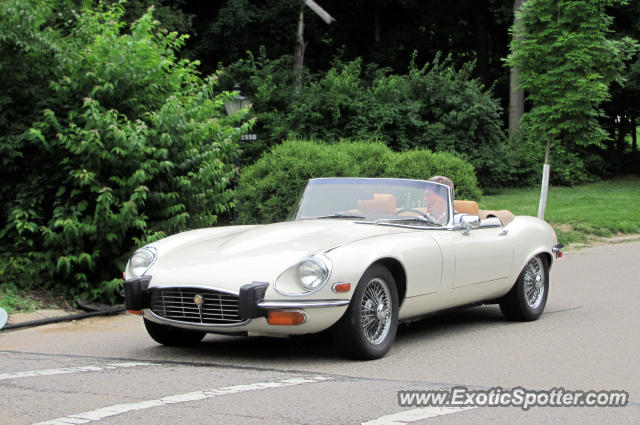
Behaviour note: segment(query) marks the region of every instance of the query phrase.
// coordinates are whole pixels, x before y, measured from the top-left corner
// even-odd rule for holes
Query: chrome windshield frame
[[[441,225],[436,226],[420,225],[410,225],[398,223],[386,223],[380,222],[375,224],[382,225],[389,225],[414,228],[445,229],[449,229],[453,228],[454,219],[453,192],[452,188],[447,185],[438,182],[416,179],[395,178],[357,177],[323,177],[319,178],[310,179],[303,190],[290,215],[289,219],[294,220],[302,220],[313,219],[316,217],[300,217],[299,214],[304,198],[304,194],[312,182],[327,180],[340,180],[344,181],[349,180],[355,181],[362,180],[377,180],[381,182],[387,181],[392,182],[415,182],[424,183],[428,185],[437,185],[445,188],[447,196],[447,205],[448,211],[447,222]],[[374,221],[372,220],[361,220],[353,219],[359,223],[374,224]]]

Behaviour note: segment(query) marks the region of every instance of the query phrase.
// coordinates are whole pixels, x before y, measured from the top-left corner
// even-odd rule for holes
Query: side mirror
[[[469,235],[470,231],[472,227],[476,227],[480,225],[480,221],[479,216],[475,215],[470,215],[464,214],[459,217],[459,221],[455,227],[456,230],[461,230],[463,235]]]

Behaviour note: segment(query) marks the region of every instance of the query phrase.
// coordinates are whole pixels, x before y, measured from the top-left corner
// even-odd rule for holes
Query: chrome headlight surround
[[[303,259],[280,274],[276,280],[273,288],[280,294],[294,296],[300,296],[313,293],[321,289],[329,280],[332,270],[332,263],[330,259],[323,254],[317,254]]]
[[[305,291],[309,292],[320,289],[327,281],[330,275],[330,261],[325,256],[316,256],[307,258],[298,263],[296,268],[297,270],[298,283]]]
[[[127,275],[134,278],[139,278],[143,276],[155,262],[157,259],[157,249],[151,246],[147,246],[137,250],[128,262],[127,265]]]

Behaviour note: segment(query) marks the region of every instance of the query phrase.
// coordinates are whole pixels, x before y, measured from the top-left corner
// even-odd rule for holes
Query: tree
[[[637,171],[637,163],[639,159],[637,145],[637,127],[640,123],[640,79],[640,55],[637,54],[628,62],[629,66],[624,75],[625,85],[613,84],[611,89],[612,99],[603,106],[609,118],[606,122],[612,140],[617,140],[608,147],[606,157],[612,164],[615,171],[625,173]],[[640,1],[626,3],[623,7],[611,11],[615,19],[614,28],[617,35],[628,36],[637,40],[640,39]],[[630,156],[627,152],[628,145],[626,137],[631,137]],[[611,156],[615,153],[615,157]]]
[[[637,47],[631,39],[610,40],[612,18],[606,14],[606,7],[622,4],[621,0],[527,0],[520,13],[522,25],[515,28],[511,54],[508,58],[508,64],[520,70],[520,88],[525,90],[533,108],[522,116],[522,124],[525,136],[539,142],[546,139],[546,150],[538,217],[544,217],[549,174],[549,157],[552,144],[559,143],[569,150],[574,146],[601,145],[608,135],[600,126],[598,120],[603,114],[600,105],[609,98],[608,86],[611,82],[620,79],[625,60]]]
[[[501,125],[502,109],[491,93],[477,78],[473,78],[474,62],[469,62],[459,67],[455,66],[451,57],[442,58],[440,54],[421,66],[416,63],[416,54],[407,73],[397,74],[371,66],[363,66],[361,59],[347,62],[334,61],[334,65],[328,72],[317,75],[304,74],[299,84],[291,75],[288,61],[283,59],[269,60],[262,53],[256,57],[252,55],[225,68],[220,84],[229,87],[235,82],[239,82],[245,94],[251,97],[257,119],[258,140],[242,142],[242,162],[247,165],[258,159],[262,153],[283,140],[296,138],[319,139],[334,143],[341,139],[378,140],[398,151],[420,148],[456,153],[473,163],[483,187],[499,187],[508,183],[511,155],[508,151]]]
[[[201,78],[196,71],[197,63],[177,58],[176,53],[184,44],[185,36],[161,30],[150,9],[129,27],[122,19],[124,11],[120,3],[80,12],[67,32],[50,29],[56,15],[54,8],[41,9],[42,17],[28,19],[39,1],[11,0],[0,18],[0,65],[6,66],[4,52],[11,51],[29,60],[15,63],[13,68],[19,76],[30,71],[28,67],[43,61],[50,67],[43,84],[35,78],[39,92],[47,95],[31,102],[32,113],[14,117],[7,133],[0,136],[3,155],[0,159],[0,191],[2,195],[0,231],[0,257],[4,272],[0,274],[3,283],[13,277],[24,285],[24,273],[37,274],[35,284],[52,283],[60,291],[73,297],[114,299],[123,281],[119,277],[130,254],[135,247],[189,228],[211,226],[233,206],[230,185],[236,175],[237,141],[249,124],[236,125],[245,111],[228,118],[222,106],[234,94],[216,92],[217,75]],[[23,23],[22,29],[26,35],[46,33],[47,37],[13,37],[12,29],[20,26],[6,25],[6,21]],[[30,263],[6,272],[5,259],[8,255],[10,264],[27,259]],[[10,90],[3,103],[10,105],[29,96],[17,96]]]
[[[518,87],[519,76],[518,69],[511,65],[510,70],[509,113],[509,138],[512,139],[520,128],[520,122],[521,118],[524,113],[524,93],[522,89]],[[521,18],[519,12],[525,0],[514,0],[513,6],[514,18],[513,28],[519,27],[521,24]],[[512,34],[515,38],[515,31],[512,31]]]
[[[306,46],[304,39],[304,6],[307,6],[327,24],[329,24],[334,21],[334,18],[325,11],[322,7],[312,0],[304,0],[300,10],[296,35],[296,42],[294,56],[293,70],[298,73],[302,71],[304,59],[304,54]]]

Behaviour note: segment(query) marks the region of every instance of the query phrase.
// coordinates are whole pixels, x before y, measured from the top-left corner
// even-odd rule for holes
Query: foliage
[[[501,186],[509,182],[510,167],[513,162],[500,126],[501,109],[498,103],[472,74],[474,65],[471,61],[458,68],[453,65],[451,57],[443,59],[438,54],[432,61],[419,68],[414,61],[406,75],[390,74],[388,70],[363,66],[360,59],[345,63],[337,61],[327,73],[316,76],[305,74],[297,82],[291,77],[289,58],[269,60],[263,50],[256,60],[252,55],[225,68],[224,84],[241,83],[244,94],[251,97],[258,120],[256,142],[243,143],[244,163],[249,163],[257,159],[260,153],[287,138],[319,139],[332,143],[344,138],[381,141],[396,151],[418,148],[457,153],[472,163],[483,186]]]
[[[522,133],[538,146],[548,138],[552,140],[554,150],[563,150],[577,156],[571,161],[578,172],[573,175],[554,176],[565,184],[583,181],[588,174],[579,156],[580,148],[591,145],[600,146],[609,135],[600,127],[598,119],[604,115],[599,105],[609,99],[608,86],[613,81],[619,81],[625,61],[636,48],[635,42],[627,38],[616,40],[610,38],[612,18],[606,14],[606,7],[621,4],[619,0],[590,1],[586,0],[527,0],[521,11],[522,25],[518,27],[512,45],[513,52],[508,59],[509,65],[517,67],[520,73],[520,83],[533,107],[522,118]]]
[[[21,296],[18,288],[13,284],[3,284],[0,288],[0,307],[7,311],[10,314],[18,312],[31,312],[41,307],[41,303],[30,298]]]
[[[193,32],[194,26],[195,14],[191,12],[187,12],[188,8],[188,0],[128,0],[124,3],[125,9],[124,20],[129,23],[137,21],[150,8],[154,9],[153,15],[155,19],[159,21],[159,27],[164,28],[171,32],[176,32],[185,34]],[[122,1],[116,0],[106,0],[111,3],[117,3]]]
[[[550,162],[552,169],[550,176],[551,184],[568,186],[597,180],[597,175],[602,175],[606,165],[601,164],[604,160],[598,155],[589,154],[589,149],[595,149],[578,146],[571,148],[567,147],[560,141],[554,141],[550,153]],[[539,186],[544,161],[545,151],[541,146],[540,141],[527,136],[524,132],[519,132],[510,142],[511,154],[515,159],[516,165],[511,168],[510,178],[519,186]]]
[[[6,137],[14,141],[10,146],[12,155],[1,158],[3,206],[7,215],[1,230],[2,250],[20,253],[34,264],[44,265],[41,281],[64,287],[69,295],[113,300],[123,282],[119,276],[133,248],[182,229],[212,225],[233,206],[230,185],[236,174],[234,163],[239,135],[248,129],[249,123],[234,127],[243,113],[228,119],[222,105],[233,93],[214,94],[217,76],[201,79],[195,71],[197,63],[178,59],[175,52],[183,46],[186,37],[158,30],[150,9],[125,32],[122,5],[115,5],[82,12],[69,33],[51,36],[54,55],[49,86],[53,92],[41,101],[38,118],[28,116],[21,123],[25,130],[16,127]],[[28,43],[21,53],[32,52]]]
[[[0,72],[3,76],[0,82],[0,165],[0,223],[3,223],[7,212],[3,201],[12,198],[12,186],[16,184],[22,172],[17,161],[23,154],[20,149],[22,142],[20,136],[39,115],[39,108],[43,101],[52,95],[48,83],[53,74],[54,62],[53,58],[57,50],[57,46],[54,41],[57,34],[51,28],[46,26],[54,13],[47,2],[27,2],[19,0],[7,0],[0,2]]]
[[[603,126],[608,129],[611,140],[606,143],[606,150],[597,152],[591,157],[592,161],[605,162],[595,172],[599,175],[606,175],[636,172],[640,159],[640,151],[638,151],[638,137],[637,130],[640,123],[640,104],[637,100],[640,96],[640,54],[637,50],[636,53],[631,59],[626,61],[627,68],[623,72],[624,84],[613,83],[610,88],[611,100],[602,105],[607,117],[603,122]],[[628,36],[636,40],[640,40],[640,2],[631,1],[609,10],[614,18],[613,29],[616,37]]]
[[[417,50],[423,55],[422,59],[433,57],[437,51],[452,52],[460,64],[477,56],[480,63],[479,72],[484,82],[497,82],[503,92],[508,84],[508,79],[499,78],[504,73],[499,59],[507,54],[508,28],[512,20],[512,0],[458,0],[454,2],[444,2],[433,0],[351,0],[347,2],[339,0],[324,0],[317,2],[337,20],[328,26],[308,8],[304,8],[304,36],[306,45],[304,63],[313,71],[326,71],[337,51],[347,62],[361,56],[365,63],[374,63],[391,68],[400,73],[408,67],[412,51]],[[256,52],[260,46],[268,46],[273,58],[293,53],[301,2],[297,0],[224,0],[215,2],[186,2],[181,10],[194,16],[194,37],[189,46],[190,53],[202,59],[205,71],[212,71],[217,62],[232,63],[248,50]]]
[[[321,0],[321,4],[337,21],[328,26],[309,10],[305,8],[305,64],[314,74],[321,75],[336,67],[336,57],[345,64],[362,57],[361,67],[367,80],[372,78],[367,71],[372,67],[384,67],[392,74],[405,74],[411,63],[413,50],[419,52],[418,62],[431,61],[440,51],[451,55],[454,68],[458,70],[473,59],[478,63],[472,74],[491,90],[504,109],[508,104],[509,73],[502,60],[509,52],[509,27],[513,21],[514,0],[459,0],[453,3],[430,0],[351,0],[347,2],[336,0]],[[214,2],[175,0],[128,0],[126,18],[137,16],[150,3],[156,4],[156,16],[166,28],[193,33],[181,54],[202,60],[200,71],[214,72],[218,63],[235,64],[247,50],[257,52],[260,46],[268,46],[270,58],[280,58],[293,52],[297,20],[301,5],[300,0],[225,0]],[[601,126],[609,132],[612,141],[605,140],[607,150],[591,146],[585,149],[565,145],[564,149],[576,155],[578,162],[570,161],[580,168],[579,176],[607,175],[637,168],[639,154],[628,155],[629,143],[624,144],[624,134],[633,134],[638,122],[637,91],[631,83],[638,80],[637,73],[627,73],[623,76],[628,80],[623,87],[613,83],[609,90],[613,97],[603,108],[608,117],[600,117]],[[480,158],[487,166],[477,174],[484,187],[527,183],[529,179],[521,179],[522,175],[539,174],[539,164],[530,165],[529,157],[538,156],[540,141],[536,139],[534,144],[511,148],[501,145],[495,154],[488,148]],[[640,39],[640,1],[626,1],[606,8],[606,12],[615,18],[609,38],[620,39],[625,35]],[[284,140],[290,129],[280,126],[285,135],[271,133],[268,140],[262,139],[244,146],[243,164],[255,160],[272,142]],[[280,100],[286,105],[294,99],[293,94],[281,86],[275,89],[279,113],[284,112]],[[291,79],[291,63],[286,59],[282,64],[283,75],[272,75],[274,82]],[[554,161],[552,179],[556,182],[572,183],[564,180],[565,172],[557,176],[559,162]],[[246,94],[255,94],[242,81],[238,81]],[[582,0],[578,5],[589,3],[596,6],[601,3]],[[499,177],[485,171],[498,170]],[[567,26],[568,33],[572,34],[574,26]],[[334,140],[323,136],[315,136],[329,141]],[[555,149],[564,142],[554,142]],[[597,162],[606,167],[592,167]],[[626,63],[637,63],[637,57]],[[506,114],[502,113],[500,120],[506,120]],[[263,124],[269,118],[261,115]],[[234,71],[234,78],[243,79]],[[82,0],[64,0],[77,3]],[[361,139],[360,135],[347,135]],[[234,82],[224,87],[231,88]]]
[[[334,144],[328,144],[320,142],[289,140],[275,147],[263,156],[254,164],[243,169],[240,174],[236,195],[238,206],[238,220],[242,223],[265,223],[285,220],[308,179],[318,177],[350,176],[371,177],[387,177],[425,179],[439,174],[449,176],[456,186],[456,197],[460,198],[479,199],[480,193],[472,166],[463,160],[449,153],[433,153],[427,150],[415,150],[399,153],[394,152],[381,143],[354,142],[344,141]]]

